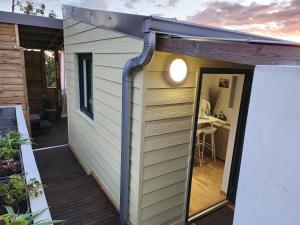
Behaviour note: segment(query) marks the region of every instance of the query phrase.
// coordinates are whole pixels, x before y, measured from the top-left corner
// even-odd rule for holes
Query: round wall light
[[[187,65],[183,59],[177,58],[178,59],[174,59],[170,64],[169,71],[169,76],[171,81],[177,84],[182,83],[185,79],[187,75]]]

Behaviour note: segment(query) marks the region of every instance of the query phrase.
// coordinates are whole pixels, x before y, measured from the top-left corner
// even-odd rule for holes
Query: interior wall
[[[201,100],[204,99],[208,101],[209,101],[209,89],[212,88],[220,90],[218,100],[215,107],[214,112],[215,114],[219,114],[220,110],[221,112],[222,110],[227,118],[227,123],[231,124],[233,121],[235,115],[234,111],[234,107],[230,108],[229,105],[231,90],[232,86],[232,82],[231,82],[233,77],[236,76],[238,77],[237,86],[235,96],[237,96],[237,94],[242,92],[243,84],[243,78],[244,77],[233,74],[224,74],[226,75],[218,74],[215,74],[211,75],[204,75],[202,79],[202,81]],[[228,79],[230,80],[228,88],[223,88],[219,87],[219,80],[222,78]]]
[[[299,151],[300,141],[299,137],[300,129],[300,106],[299,102],[300,96],[299,86],[300,82],[300,67],[292,66],[256,66],[254,73],[244,144],[235,209],[234,225],[272,224],[273,225],[298,225],[300,220],[299,208],[300,194],[299,196],[300,184],[299,174],[300,172],[300,158]]]
[[[236,132],[239,116],[242,94],[243,90],[244,80],[245,76],[241,75],[240,75],[238,79],[235,96],[235,100],[233,109],[232,110],[232,115],[230,123],[230,129],[227,148],[225,162],[224,171],[221,189],[225,194],[226,192],[227,194],[230,175],[232,161],[234,146],[236,136]]]
[[[192,127],[193,121],[196,86],[199,69],[203,67],[236,68],[242,68],[243,66],[197,58],[160,52],[155,52],[151,61],[144,69],[144,89],[143,120],[144,142],[142,159],[143,167],[143,176],[141,206],[141,224],[171,224],[177,222],[183,222],[185,215],[188,172],[190,162],[191,152]],[[168,66],[171,60],[177,57],[183,58],[186,62],[188,67],[188,74],[187,78],[183,84],[176,86],[169,84],[165,78],[168,72]]]
[[[231,167],[232,158],[233,154],[235,137],[241,100],[243,88],[244,80],[244,75],[238,74],[204,74],[202,80],[202,85],[200,103],[201,104],[202,99],[209,101],[209,89],[212,88],[220,90],[219,95],[214,112],[214,113],[219,114],[220,111],[223,111],[227,118],[226,123],[230,125],[229,132],[228,142],[225,160],[224,172],[222,184],[221,189],[224,193],[227,193],[228,186]],[[235,99],[233,108],[229,108],[229,103],[232,85],[232,79],[235,75],[238,77],[234,99]],[[228,79],[230,80],[228,88],[223,88],[219,87],[219,82],[220,78]]]

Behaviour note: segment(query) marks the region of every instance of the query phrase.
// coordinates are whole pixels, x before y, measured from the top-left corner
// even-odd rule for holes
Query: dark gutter
[[[132,103],[132,81],[138,70],[142,69],[151,59],[155,50],[156,36],[154,32],[149,32],[144,34],[144,47],[142,53],[138,56],[127,61],[123,70],[122,81],[122,117],[121,140],[121,176],[120,185],[121,183],[120,192],[120,221],[121,225],[125,225],[128,219],[129,205],[129,197],[130,175],[130,168],[131,146],[131,125]]]
[[[36,16],[23,14],[0,11],[0,22],[5,23],[15,24],[32,26],[49,28],[58,29],[63,29],[63,20],[59,19],[52,18],[46,17]]]

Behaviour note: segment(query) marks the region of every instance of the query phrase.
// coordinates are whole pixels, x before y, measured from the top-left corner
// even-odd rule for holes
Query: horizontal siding
[[[142,224],[170,224],[175,222],[181,220],[184,214],[184,199],[186,191],[186,186],[192,129],[192,124],[193,118],[197,68],[194,61],[187,61],[189,64],[189,69],[188,76],[184,83],[178,86],[175,86],[168,83],[166,78],[167,74],[166,70],[168,63],[169,55],[164,53],[155,53],[149,65],[144,69],[145,79],[145,90],[144,94],[145,102],[145,117],[143,159],[143,177],[142,210]]]
[[[97,177],[112,197],[116,205],[119,206],[120,188],[121,128],[122,78],[122,74],[123,68],[127,60],[139,54],[142,50],[143,42],[121,34],[99,28],[80,22],[68,19],[64,21],[65,66],[65,72],[67,79],[68,106],[69,130],[70,142],[74,150],[81,157],[83,162]],[[137,224],[138,211],[139,173],[140,163],[139,165],[141,122],[141,82],[141,74],[138,74],[134,80],[133,101],[132,139],[131,143],[132,153],[132,159],[130,181],[130,204],[129,215],[133,224]],[[94,120],[87,119],[78,109],[78,77],[77,58],[76,54],[81,52],[92,52],[93,56],[93,88]]]
[[[188,175],[188,168],[190,156],[192,135],[192,126],[194,111],[194,103],[196,91],[198,70],[202,67],[236,67],[236,65],[226,63],[191,57],[160,52],[155,52],[150,62],[144,69],[144,115],[145,121],[144,132],[143,159],[142,211],[142,224],[153,224],[162,225],[171,224],[183,220],[185,212],[185,199],[187,188],[186,182]],[[177,58],[184,58],[188,67],[187,79],[181,85],[172,85],[167,81],[168,71],[168,67],[171,60]]]
[[[0,23],[0,46],[14,47],[17,46],[17,41],[15,31],[15,26],[14,24],[10,24]]]
[[[7,105],[18,104],[22,105],[22,106],[27,123],[29,123],[29,113],[27,95],[27,90],[25,72],[24,54],[23,50],[15,49],[1,48],[2,43],[3,39],[3,35],[15,35],[14,25],[4,24],[0,24],[0,105]],[[16,40],[14,39],[14,47],[16,44]]]

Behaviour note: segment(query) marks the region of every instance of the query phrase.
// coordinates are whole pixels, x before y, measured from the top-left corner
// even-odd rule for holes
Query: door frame
[[[254,69],[232,68],[215,68],[205,67],[199,69],[197,86],[196,89],[196,94],[194,116],[193,126],[192,143],[191,155],[189,165],[188,188],[187,192],[186,203],[185,222],[191,222],[197,219],[202,216],[206,215],[229,203],[230,202],[235,203],[235,201],[238,183],[243,147],[247,117],[250,99],[253,77]],[[189,212],[191,189],[192,184],[193,166],[196,143],[196,138],[198,117],[199,111],[202,83],[203,74],[244,74],[244,81],[241,100],[238,120],[234,145],[228,188],[226,200],[206,210],[204,214],[197,216],[198,215],[193,216],[192,220],[189,220]]]

